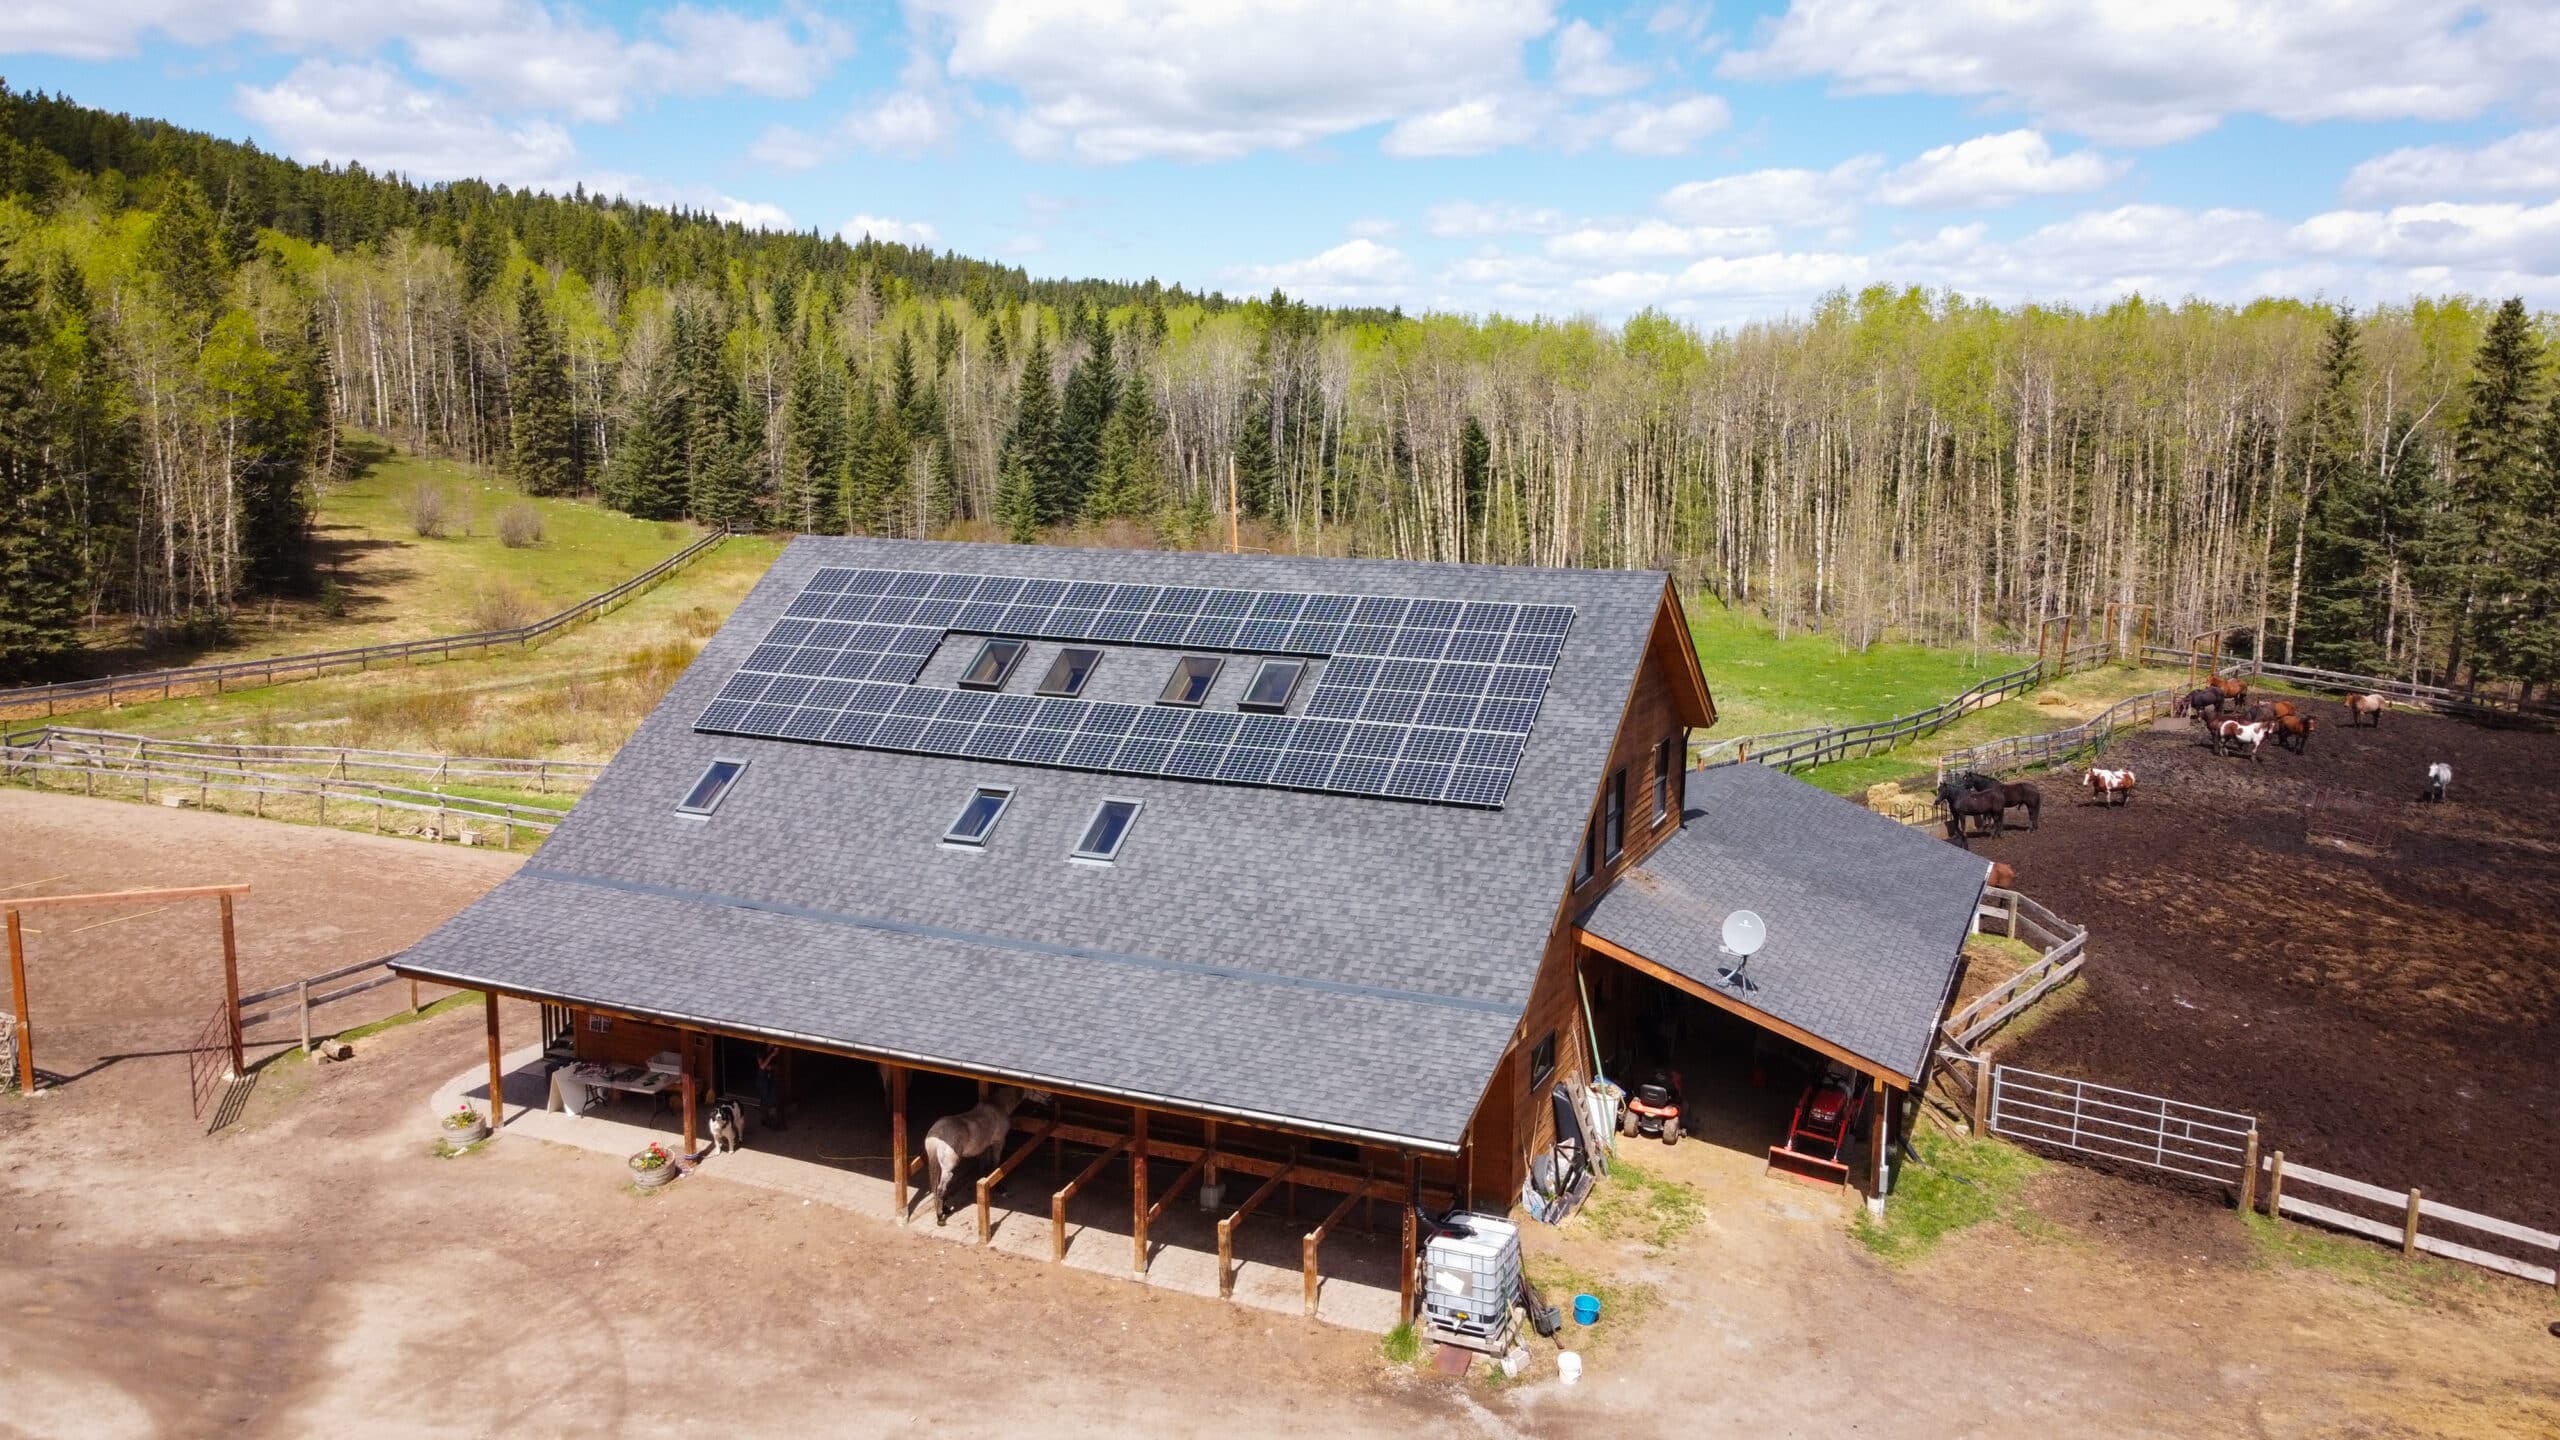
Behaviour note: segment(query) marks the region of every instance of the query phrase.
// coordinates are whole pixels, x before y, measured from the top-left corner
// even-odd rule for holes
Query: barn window
[[[1013,794],[1013,788],[1005,786],[980,786],[973,791],[970,798],[943,838],[945,844],[982,848]]]
[[[708,816],[714,812],[746,768],[748,762],[740,759],[719,758],[713,760],[677,807],[679,815]]]
[[[1097,648],[1069,647],[1061,651],[1049,668],[1037,689],[1039,695],[1053,697],[1072,698],[1081,694],[1100,662],[1103,653]]]
[[[1613,862],[1623,853],[1625,833],[1626,772],[1622,768],[1610,775],[1604,800],[1605,832],[1605,858]]]
[[[1664,739],[1658,747],[1654,780],[1654,822],[1657,826],[1670,817],[1673,809],[1672,781],[1679,762],[1679,737],[1675,735]]]
[[[1160,704],[1198,708],[1206,699],[1223,663],[1219,658],[1208,656],[1185,656],[1180,661],[1159,700]]]
[[[1557,1039],[1555,1032],[1549,1031],[1533,1048],[1530,1055],[1530,1089],[1534,1092],[1546,1083],[1556,1069]]]
[[[1284,711],[1305,669],[1305,662],[1293,659],[1267,659],[1262,662],[1245,694],[1238,702],[1239,708],[1270,711]]]
[[[1598,825],[1596,819],[1586,824],[1586,831],[1577,860],[1574,879],[1576,886],[1590,881],[1598,867]]]
[[[1135,817],[1141,807],[1141,802],[1127,799],[1104,799],[1096,809],[1071,858],[1108,864],[1113,861],[1124,844]]]
[[[959,679],[958,684],[965,688],[992,690],[1001,689],[1028,647],[1023,641],[991,638],[985,642],[977,656]]]

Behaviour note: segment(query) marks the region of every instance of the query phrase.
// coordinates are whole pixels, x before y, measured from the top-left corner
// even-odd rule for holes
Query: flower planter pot
[[[489,1137],[490,1131],[485,1119],[475,1117],[471,1124],[459,1127],[449,1124],[440,1125],[440,1134],[444,1141],[457,1150],[479,1142]]]
[[[653,1189],[663,1186],[673,1179],[677,1173],[676,1166],[670,1161],[654,1167],[644,1168],[635,1163],[631,1166],[631,1181],[641,1189]]]

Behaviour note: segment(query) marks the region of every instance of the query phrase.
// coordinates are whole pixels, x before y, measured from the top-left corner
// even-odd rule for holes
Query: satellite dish
[[[1752,910],[1736,910],[1727,916],[1722,926],[1722,943],[1724,948],[1736,955],[1747,959],[1766,943],[1766,927],[1762,917]]]

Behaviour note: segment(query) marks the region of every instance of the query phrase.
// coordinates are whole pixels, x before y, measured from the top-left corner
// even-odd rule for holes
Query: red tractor
[[[1665,1144],[1677,1145],[1682,1133],[1682,1094],[1679,1074],[1667,1069],[1657,1069],[1647,1081],[1638,1085],[1628,1097],[1618,1123],[1621,1135],[1663,1139]]]
[[[1786,1143],[1769,1149],[1771,1169],[1811,1183],[1834,1185],[1845,1183],[1849,1172],[1843,1157],[1865,1101],[1864,1089],[1856,1076],[1835,1064],[1802,1092]]]

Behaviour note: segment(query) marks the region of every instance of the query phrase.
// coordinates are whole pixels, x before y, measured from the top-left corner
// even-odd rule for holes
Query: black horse
[[[2173,704],[2173,715],[2179,717],[2193,716],[2198,719],[2218,718],[2224,698],[2220,691],[2208,686],[2193,690],[2178,697]]]
[[[2007,804],[2000,788],[1980,789],[1959,789],[1942,786],[1942,797],[1948,808],[1948,838],[1969,850],[1969,821],[1988,818],[1991,824],[1991,833],[1996,836],[2004,832]],[[1944,793],[1949,789],[1956,790],[1951,799]]]

